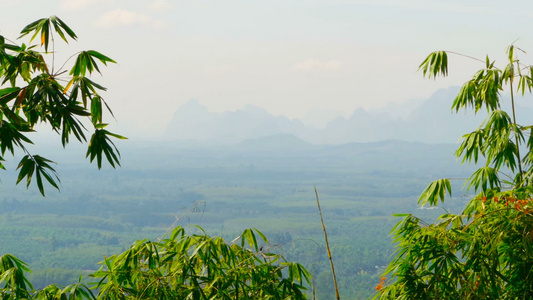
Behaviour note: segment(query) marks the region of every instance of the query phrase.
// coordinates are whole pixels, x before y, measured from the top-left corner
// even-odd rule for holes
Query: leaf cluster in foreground
[[[511,44],[508,50],[508,63],[501,69],[487,57],[482,68],[462,87],[452,105],[452,110],[472,109],[476,112],[485,108],[489,115],[477,129],[464,135],[456,154],[463,162],[484,163],[464,182],[467,188],[477,193],[460,214],[444,213],[433,223],[429,224],[411,214],[401,215],[403,219],[395,226],[392,232],[396,243],[396,254],[384,274],[390,277],[389,282],[379,284],[374,298],[387,299],[530,299],[533,295],[533,124],[519,124],[516,119],[515,96],[531,92],[533,85],[533,67],[522,65],[515,52],[518,48]],[[423,205],[437,206],[452,194],[450,179],[444,178],[431,183],[423,192],[418,202]],[[437,51],[429,55],[419,67],[427,77],[447,76],[448,51]],[[510,99],[504,99],[501,94],[505,90],[510,91]],[[502,101],[509,101],[509,111],[502,108]]]

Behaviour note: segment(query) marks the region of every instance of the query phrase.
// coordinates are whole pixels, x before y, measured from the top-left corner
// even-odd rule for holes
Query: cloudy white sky
[[[462,84],[475,70],[477,64],[461,57],[452,57],[450,79],[424,80],[416,68],[429,52],[436,50],[450,50],[482,58],[487,54],[502,63],[507,45],[518,39],[517,45],[526,50],[533,50],[533,1],[387,0],[161,0],[53,0],[41,1],[19,0],[0,0],[0,34],[12,38],[27,24],[39,18],[56,15],[72,27],[80,38],[68,48],[57,47],[58,55],[68,55],[79,49],[95,49],[115,59],[118,64],[105,69],[102,77],[95,80],[110,88],[105,97],[115,112],[121,132],[158,132],[164,129],[174,111],[191,98],[196,98],[213,111],[235,110],[247,104],[257,105],[276,115],[285,115],[291,118],[302,118],[309,110],[330,111],[349,114],[358,107],[371,108],[383,107],[389,102],[402,102],[431,95],[438,88]],[[524,56],[525,62],[530,62],[530,56]]]

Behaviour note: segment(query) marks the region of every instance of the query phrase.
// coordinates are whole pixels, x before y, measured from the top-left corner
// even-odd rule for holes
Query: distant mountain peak
[[[176,114],[189,113],[195,114],[199,114],[208,113],[208,111],[207,107],[203,106],[196,98],[191,98],[191,99],[181,106],[179,108],[176,112]]]
[[[350,119],[356,118],[365,117],[369,115],[367,111],[363,108],[361,107],[357,107],[359,108],[356,108],[350,117]]]

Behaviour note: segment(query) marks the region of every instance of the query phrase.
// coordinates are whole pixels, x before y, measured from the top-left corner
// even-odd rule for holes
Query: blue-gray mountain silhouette
[[[273,116],[260,107],[249,105],[239,110],[220,113],[210,112],[195,99],[191,100],[177,110],[167,128],[167,136],[179,141],[191,140],[195,141],[230,144],[234,144],[251,139],[257,139],[279,135],[287,135],[292,136],[312,144],[335,144],[371,142],[393,139],[414,142],[437,143],[455,143],[466,133],[475,130],[482,122],[487,114],[483,109],[476,114],[471,111],[466,112],[462,110],[456,112],[451,110],[452,103],[459,90],[458,86],[439,90],[426,100],[404,104],[397,104],[390,106],[394,111],[387,110],[387,108],[374,111],[367,111],[362,108],[358,108],[347,118],[340,117],[329,122],[325,128],[319,129],[307,127],[299,120],[295,119],[291,120],[283,116]],[[533,124],[533,109],[529,107],[517,107],[518,123]],[[504,99],[503,106],[507,107],[509,102]],[[421,102],[413,109],[412,104]],[[402,115],[398,115],[398,111],[406,112]]]

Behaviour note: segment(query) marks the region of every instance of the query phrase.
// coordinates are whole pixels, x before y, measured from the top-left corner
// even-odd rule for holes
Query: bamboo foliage
[[[124,139],[124,137],[105,130],[107,124],[103,122],[104,107],[112,114],[101,93],[107,89],[89,78],[94,71],[100,73],[100,64],[116,63],[112,59],[94,50],[83,51],[73,55],[74,60],[67,60],[57,71],[55,65],[54,36],[58,36],[63,41],[76,40],[77,36],[69,26],[56,16],[38,20],[26,26],[21,32],[20,38],[30,36],[29,43],[18,44],[0,35],[0,168],[4,168],[2,162],[8,152],[14,155],[16,151],[21,151],[24,155],[18,166],[19,173],[17,183],[25,180],[28,187],[34,178],[40,193],[44,196],[44,181],[59,190],[59,179],[52,165],[52,161],[38,155],[30,153],[27,146],[33,143],[30,136],[37,124],[44,123],[52,130],[60,134],[63,148],[69,143],[72,136],[80,142],[87,142],[86,126],[91,125],[94,132],[90,138],[86,155],[92,161],[96,160],[99,169],[104,156],[113,168],[119,164],[120,154],[110,138]],[[65,68],[69,63],[72,65],[69,76]],[[34,45],[34,39],[39,42]]]
[[[375,298],[386,299],[530,299],[533,295],[533,128],[531,124],[524,125],[517,122],[515,107],[515,97],[532,91],[533,67],[522,65],[516,53],[526,54],[512,44],[507,50],[508,60],[502,69],[487,57],[483,63],[484,67],[463,85],[451,106],[454,111],[470,109],[477,113],[481,109],[487,110],[488,116],[477,129],[464,135],[455,154],[462,162],[477,163],[483,162],[464,184],[477,193],[466,206],[461,214],[444,214],[430,225],[411,214],[396,215],[403,218],[392,230],[397,252],[384,274],[392,278],[388,284],[379,283]],[[452,191],[449,179],[440,179],[430,184],[421,195],[419,203],[437,207]],[[429,55],[419,68],[429,78],[447,75],[447,55],[454,52],[438,51]],[[502,101],[509,101],[510,110],[503,110]],[[503,90],[510,92],[510,99],[502,97]]]
[[[234,241],[241,240],[240,244],[229,244],[220,238],[213,238],[204,234],[196,235],[187,235],[182,227],[177,227],[168,239],[159,242],[139,241],[122,254],[105,259],[100,270],[92,275],[101,280],[96,287],[100,292],[97,299],[144,299],[156,297],[160,299],[305,299],[303,283],[310,284],[310,275],[306,269],[298,263],[286,262],[281,255],[261,251],[260,244],[267,245],[268,241],[258,230],[247,229]],[[243,247],[248,244],[249,248]]]
[[[247,229],[232,243],[228,243],[219,237],[210,237],[204,234],[187,235],[183,227],[177,227],[171,233],[169,238],[158,242],[143,240],[135,242],[129,249],[120,254],[105,258],[99,270],[90,275],[98,281],[90,285],[86,285],[80,282],[64,287],[50,285],[35,292],[30,282],[26,279],[25,274],[30,271],[25,263],[9,254],[0,257],[0,298],[5,299],[72,300],[93,299],[157,299],[161,300],[190,299],[306,299],[304,285],[310,285],[311,275],[301,264],[286,261],[281,255],[268,252],[268,241],[264,235],[257,230]]]

